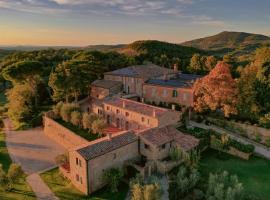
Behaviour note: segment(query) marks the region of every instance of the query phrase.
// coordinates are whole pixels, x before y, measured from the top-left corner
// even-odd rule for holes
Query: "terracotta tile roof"
[[[186,151],[188,151],[194,148],[199,144],[199,140],[192,136],[184,134],[172,126],[165,126],[167,127],[155,128],[149,129],[138,133],[139,137],[146,141],[152,145],[157,147],[167,143],[173,141],[181,148]]]
[[[174,140],[173,135],[177,133],[176,132],[177,130],[171,126],[165,126],[167,127],[157,128],[159,127],[155,128],[148,129],[139,133],[138,132],[139,137],[140,137],[145,140],[151,144],[155,146],[160,146]]]
[[[193,149],[197,146],[199,145],[199,140],[196,138],[190,135],[188,135],[181,133],[182,134],[177,134],[174,139],[174,140],[179,147],[185,151],[189,151]]]
[[[91,85],[92,86],[100,87],[102,88],[109,89],[115,86],[122,85],[122,83],[117,81],[109,80],[98,80],[94,81]]]
[[[112,98],[108,100],[103,103],[121,108],[126,108],[124,109],[132,111],[134,112],[141,113],[141,114],[153,117],[155,112],[155,116],[158,117],[159,117],[168,112],[176,112],[174,111],[163,108],[153,106],[139,102],[131,100],[120,98]]]
[[[85,160],[90,160],[102,155],[103,155],[117,149],[134,142],[138,139],[136,134],[134,132],[130,131],[116,135],[112,136],[110,140],[108,137],[105,137],[97,141],[94,141],[88,145],[82,148],[76,150]]]
[[[175,73],[174,70],[162,67],[153,64],[149,64],[147,65],[139,65],[131,66],[124,68],[120,69],[110,72],[105,73],[105,74],[123,76],[137,77],[144,78],[149,79],[149,78],[161,76],[165,74],[165,73],[170,74]]]

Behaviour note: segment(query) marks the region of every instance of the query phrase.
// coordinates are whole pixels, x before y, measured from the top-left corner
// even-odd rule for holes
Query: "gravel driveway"
[[[43,133],[43,129],[41,127],[39,128],[30,129],[25,131],[12,131],[10,120],[6,119],[4,121],[6,129],[6,142],[8,149],[10,155],[13,161],[21,164],[22,168],[28,175],[42,171],[55,166],[55,157],[66,152],[65,148],[50,139]]]

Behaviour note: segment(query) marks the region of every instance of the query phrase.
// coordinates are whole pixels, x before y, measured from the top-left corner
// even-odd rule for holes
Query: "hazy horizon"
[[[165,1],[143,0],[73,0],[0,0],[0,46],[70,46],[81,47],[89,45],[104,45],[127,44],[137,40],[157,40],[175,43],[179,43],[190,40],[213,35],[223,31],[232,31],[254,33],[270,36],[270,15],[268,11],[270,5],[270,1],[266,0],[240,0],[236,1],[232,0],[169,0]]]

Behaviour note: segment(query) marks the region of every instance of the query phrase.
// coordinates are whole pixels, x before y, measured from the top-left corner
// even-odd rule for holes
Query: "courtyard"
[[[66,150],[61,146],[50,139],[43,133],[43,129],[40,127],[23,131],[13,131],[9,121],[5,119],[5,124],[7,128],[6,133],[6,144],[8,148],[11,157],[14,162],[20,163],[25,173],[29,175],[37,172],[42,171],[55,166],[55,156],[65,153]]]

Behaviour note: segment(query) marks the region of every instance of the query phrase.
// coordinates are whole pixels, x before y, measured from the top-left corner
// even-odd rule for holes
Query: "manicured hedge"
[[[204,148],[209,146],[210,144],[210,136],[212,131],[199,128],[195,127],[194,129],[187,129],[186,127],[182,126],[183,127],[179,127],[178,130],[183,131],[181,132],[186,133],[190,135],[191,135],[200,140],[199,147],[197,148],[201,149],[205,149]]]
[[[189,129],[188,129],[185,127],[179,127],[178,129],[183,132],[193,136],[199,139],[200,139],[199,149],[203,149],[205,147],[210,145],[211,137],[211,136],[215,136],[216,139],[220,140],[222,135],[212,130],[207,130],[199,128]],[[244,144],[237,141],[231,138],[230,138],[228,143],[226,146],[227,148],[232,147],[236,148],[236,149],[245,153],[253,153],[255,148],[253,145],[249,144]]]
[[[249,144],[243,144],[235,140],[230,139],[229,144],[229,146],[236,148],[236,149],[245,153],[253,153],[255,148],[253,145]]]

